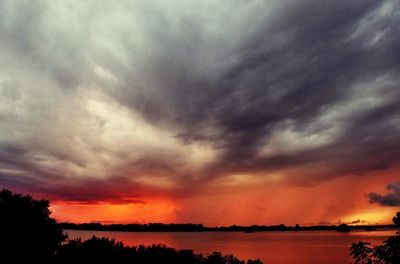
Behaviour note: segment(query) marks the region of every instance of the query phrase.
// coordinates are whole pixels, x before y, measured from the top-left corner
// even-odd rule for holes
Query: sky
[[[400,0],[313,1],[309,0],[234,0],[220,1],[124,0],[118,1],[2,0],[0,8],[0,187],[51,201],[52,216],[60,221],[118,223],[201,223],[209,226],[265,224],[309,225],[347,223],[360,224],[389,223],[400,204]]]

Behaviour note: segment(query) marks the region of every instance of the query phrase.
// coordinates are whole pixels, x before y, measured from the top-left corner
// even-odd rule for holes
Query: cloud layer
[[[381,194],[375,193],[373,192],[368,194],[369,199],[371,203],[376,203],[385,206],[393,206],[395,207],[400,206],[400,184],[395,184],[391,183],[386,186],[387,191],[389,192],[386,194]]]
[[[5,1],[0,2],[0,169],[0,184],[46,193],[62,200],[90,201],[96,199],[132,199],[139,202],[142,196],[170,195],[187,197],[212,184],[230,185],[277,180],[295,185],[321,182],[334,177],[393,168],[400,164],[400,91],[399,87],[400,49],[400,4],[398,0],[375,1],[370,0],[342,1],[193,1],[182,4],[174,1],[121,1],[117,3],[92,1],[69,3],[62,1]],[[103,197],[93,188],[86,188],[91,183],[109,190]],[[376,201],[386,197],[377,195],[369,198]],[[75,190],[76,195],[64,189]]]

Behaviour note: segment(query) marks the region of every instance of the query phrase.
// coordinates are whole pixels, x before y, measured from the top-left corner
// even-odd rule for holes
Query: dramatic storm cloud
[[[373,193],[369,193],[368,196],[370,200],[371,203],[377,203],[386,206],[400,206],[400,184],[388,184],[386,188],[389,192],[388,194],[380,195],[382,194]]]
[[[0,185],[41,194],[52,199],[85,203],[101,201],[142,204],[149,197],[173,197],[178,200],[198,195],[213,195],[238,186],[280,184],[288,186],[313,186],[348,175],[361,182],[368,173],[391,171],[399,168],[400,152],[400,4],[399,0],[311,1],[140,1],[24,1],[4,0],[0,5]],[[386,196],[371,194],[369,199],[385,204]]]

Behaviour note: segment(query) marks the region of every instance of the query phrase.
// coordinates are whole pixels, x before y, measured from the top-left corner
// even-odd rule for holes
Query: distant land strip
[[[217,227],[206,227],[201,224],[166,224],[160,223],[138,224],[112,224],[90,223],[83,223],[79,224],[71,223],[59,223],[60,227],[65,230],[77,230],[100,231],[115,231],[138,232],[245,232],[249,233],[254,232],[277,231],[326,231],[330,230],[342,232],[347,232],[353,230],[373,231],[379,229],[394,229],[396,225],[349,225],[345,224],[335,225],[326,225],[304,226],[297,225],[293,226],[287,226],[283,224],[267,226],[263,225],[241,226],[236,225]]]

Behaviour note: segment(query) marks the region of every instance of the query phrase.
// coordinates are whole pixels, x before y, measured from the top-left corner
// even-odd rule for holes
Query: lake
[[[242,232],[129,232],[85,231],[66,230],[70,239],[80,237],[84,240],[88,239],[93,236],[113,238],[127,245],[140,245],[163,244],[176,249],[193,249],[195,253],[210,253],[213,251],[219,251],[225,254],[232,254],[241,259],[260,259],[266,264],[308,264],[313,263],[324,264],[353,263],[351,258],[348,254],[348,250],[352,243],[360,241],[366,241],[376,244],[383,242],[387,237],[395,234],[396,230],[360,231],[354,231],[347,233],[341,233],[334,231],[263,232],[246,233]]]

